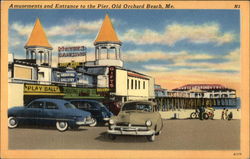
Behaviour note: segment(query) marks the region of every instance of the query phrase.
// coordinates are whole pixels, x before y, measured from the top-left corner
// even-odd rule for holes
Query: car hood
[[[16,106],[18,107],[13,107],[8,109],[8,112],[15,112],[16,111],[25,109],[25,107],[23,106]]]
[[[78,109],[68,109],[67,112],[75,116],[80,116],[84,117],[91,116],[91,113],[89,112]]]
[[[148,112],[132,111],[122,111],[122,113],[121,111],[117,117],[116,123],[129,123],[133,125],[133,124],[136,125],[145,125],[145,122],[148,120],[152,120],[150,121],[154,122],[153,120],[157,119],[156,118],[154,113],[152,112]]]
[[[103,112],[109,117],[113,116],[113,113],[109,111],[106,107],[100,107],[101,111]]]

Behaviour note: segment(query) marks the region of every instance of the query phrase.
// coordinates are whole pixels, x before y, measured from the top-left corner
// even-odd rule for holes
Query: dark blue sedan
[[[91,126],[95,126],[99,123],[107,123],[109,120],[111,116],[113,116],[112,112],[110,112],[101,102],[94,100],[90,100],[80,99],[78,100],[71,100],[69,101],[73,104],[79,109],[90,112],[92,117],[94,121],[94,123],[92,124],[89,125]]]
[[[43,124],[51,124],[55,125],[58,130],[61,131],[66,131],[69,127],[72,128],[77,128],[80,126],[93,124],[94,121],[91,117],[91,113],[75,108],[75,106],[69,102],[65,100],[57,99],[42,98],[40,99],[36,99],[34,100],[26,106],[22,107],[14,107],[9,109],[8,112],[8,127],[10,128],[14,128],[18,126],[19,124],[23,123],[36,124],[34,125]]]

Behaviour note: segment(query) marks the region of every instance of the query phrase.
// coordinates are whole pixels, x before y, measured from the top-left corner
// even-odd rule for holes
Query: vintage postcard
[[[29,1],[7,0],[1,2],[1,143],[1,158],[122,158],[126,159],[149,158],[206,158],[217,159],[226,158],[245,159],[249,158],[249,20],[249,1],[108,1],[92,1],[86,0],[66,1]]]

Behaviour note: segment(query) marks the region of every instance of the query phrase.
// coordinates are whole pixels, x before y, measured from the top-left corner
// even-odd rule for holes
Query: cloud
[[[123,59],[128,62],[146,62],[152,60],[167,60],[171,61],[175,63],[183,61],[192,59],[193,60],[207,60],[215,58],[214,56],[209,54],[203,53],[191,53],[187,51],[172,52],[154,51],[148,51],[148,52],[140,50],[134,50],[132,51],[128,51],[123,53]]]
[[[147,52],[140,50],[128,51],[123,54],[123,60],[127,62],[145,62],[141,67],[148,71],[171,72],[201,72],[199,73],[206,72],[240,72],[240,48],[235,48],[237,49],[232,50],[225,55],[202,53],[184,51],[174,52],[152,51]],[[152,64],[150,61],[153,60],[159,60],[161,64]],[[221,62],[212,62],[215,60],[219,60]],[[192,61],[195,60],[195,62]]]
[[[62,25],[55,25],[51,27],[49,27],[43,26],[47,36],[49,37],[58,36],[69,36],[82,34],[84,35],[88,34],[92,34],[96,35],[97,34],[100,27],[101,27],[102,22],[101,18],[100,20],[91,21],[77,20],[70,20],[61,24]],[[34,24],[23,24],[19,22],[15,22],[10,25],[10,28],[15,31],[19,35],[28,37],[31,33],[32,30],[34,26]]]
[[[25,25],[18,22],[13,22],[15,23],[11,24],[10,28],[19,34],[19,35],[28,37],[30,35],[33,28],[33,24],[27,24]]]
[[[162,32],[157,31],[148,29],[144,30],[140,31],[142,30],[131,29],[122,35],[122,40],[132,42],[136,44],[162,44],[170,46],[174,46],[175,44],[176,43],[182,40],[186,40],[191,43],[199,44],[204,43],[214,43],[217,45],[221,45],[223,44],[232,42],[235,38],[233,33],[228,32],[224,33],[220,30],[220,28],[219,24],[213,23],[207,23],[200,25],[186,25],[175,23],[165,27],[165,30]]]
[[[57,25],[49,28],[46,28],[47,32],[46,30],[48,36],[67,36],[79,34],[97,34],[98,31],[102,23],[102,20],[90,21],[85,21],[83,20],[79,21],[75,20],[71,20],[61,25]]]

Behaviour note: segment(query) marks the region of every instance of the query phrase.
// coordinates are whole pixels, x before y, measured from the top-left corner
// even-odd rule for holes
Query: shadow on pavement
[[[116,139],[111,139],[107,133],[108,132],[103,132],[102,133],[101,132],[97,138],[96,136],[95,140],[101,141],[103,142],[107,142],[122,143],[143,143],[148,142],[147,138],[144,136],[136,136],[122,135],[118,135],[117,134]]]
[[[55,131],[59,131],[55,128],[57,127],[49,126],[34,125],[20,125],[16,128],[13,129],[31,129],[44,130]],[[86,128],[82,128],[74,129],[69,128],[67,131],[84,131],[88,130]]]

